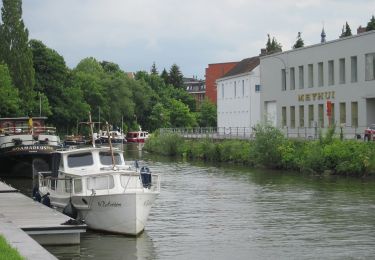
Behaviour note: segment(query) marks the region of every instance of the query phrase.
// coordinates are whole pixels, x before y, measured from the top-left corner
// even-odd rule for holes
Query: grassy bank
[[[220,162],[231,162],[240,163],[254,167],[260,167],[318,173],[318,174],[327,173],[341,175],[366,176],[365,175],[375,174],[375,144],[372,142],[366,142],[355,140],[340,140],[339,136],[335,134],[333,129],[329,130],[325,136],[321,135],[318,140],[306,140],[288,139],[276,128],[266,125],[259,125],[255,127],[256,137],[254,140],[229,140],[215,141],[210,139],[192,140],[187,140],[181,137],[177,134],[170,133],[162,134],[155,133],[146,143],[144,149],[148,151],[168,156],[183,156],[190,159]]]
[[[0,235],[0,260],[20,260],[24,259],[18,252],[18,251],[10,246],[7,242],[4,237]]]

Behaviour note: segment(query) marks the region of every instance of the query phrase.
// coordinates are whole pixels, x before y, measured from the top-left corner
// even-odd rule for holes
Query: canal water
[[[373,259],[375,255],[375,181],[370,179],[323,177],[284,172],[249,169],[245,167],[196,163],[154,157],[139,150],[134,146],[127,145],[126,155],[128,159],[140,159],[147,163],[153,172],[158,173],[162,176],[162,186],[161,193],[152,209],[145,231],[138,238],[89,231],[81,236],[81,245],[73,246],[49,246],[45,248],[60,259],[187,259],[358,259]],[[17,187],[23,186],[24,192],[29,192],[27,187],[30,181],[20,180],[10,180]]]

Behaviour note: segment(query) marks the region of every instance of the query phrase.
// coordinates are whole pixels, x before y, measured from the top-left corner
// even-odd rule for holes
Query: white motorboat
[[[132,235],[137,235],[143,231],[152,205],[160,191],[160,180],[159,175],[151,173],[148,167],[133,166],[125,163],[122,151],[118,149],[114,149],[110,146],[97,148],[93,147],[56,151],[52,155],[52,172],[39,172],[39,191],[41,196],[48,195],[52,205],[61,211],[72,206],[77,212],[77,219],[82,220],[92,229]]]

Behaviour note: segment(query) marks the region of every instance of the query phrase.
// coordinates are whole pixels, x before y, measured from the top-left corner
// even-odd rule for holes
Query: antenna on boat
[[[93,129],[93,124],[91,116],[91,112],[89,112],[89,122],[91,134],[92,140],[92,145],[95,149],[95,143]]]
[[[110,149],[112,161],[113,168],[115,168],[115,162],[113,150],[111,139],[109,128],[109,125],[107,121],[106,120],[106,124],[108,139],[108,141]]]

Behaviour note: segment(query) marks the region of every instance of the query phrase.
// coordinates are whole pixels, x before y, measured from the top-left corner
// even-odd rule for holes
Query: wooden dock
[[[43,245],[60,244],[80,244],[80,233],[85,232],[87,227],[86,225],[64,225],[70,218],[56,210],[48,207],[22,194],[15,189],[9,186],[4,183],[0,182],[0,214],[13,223],[17,227],[21,229],[39,243]]]

